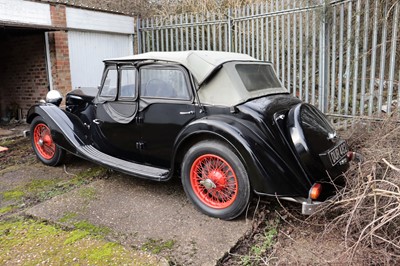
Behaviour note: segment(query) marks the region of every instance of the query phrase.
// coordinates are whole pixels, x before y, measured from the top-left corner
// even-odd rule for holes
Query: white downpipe
[[[50,91],[51,90],[55,89],[53,87],[52,71],[50,55],[50,48],[49,41],[48,32],[45,32],[45,40],[46,58],[46,67],[48,79]]]

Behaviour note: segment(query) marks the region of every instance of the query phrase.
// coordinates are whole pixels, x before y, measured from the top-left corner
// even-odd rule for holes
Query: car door
[[[194,92],[186,69],[178,65],[148,65],[140,68],[139,72],[140,78],[140,98],[138,118],[141,122],[141,138],[140,147],[143,160],[147,163],[165,167],[169,167],[172,155],[173,147],[175,140],[179,133],[188,123],[194,119],[196,115],[194,101]]]
[[[140,138],[140,133],[137,129],[137,120],[136,122],[138,108],[136,78],[137,80],[137,70],[133,66],[123,65],[108,65],[105,71],[102,84],[99,94],[96,99],[95,118],[93,121],[91,129],[95,145],[102,151],[113,156],[133,161],[141,161],[140,155],[136,147],[136,143]]]

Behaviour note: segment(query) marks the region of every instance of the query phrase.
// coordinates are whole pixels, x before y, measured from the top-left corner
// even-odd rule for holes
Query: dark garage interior
[[[47,76],[45,36],[43,29],[34,29],[14,27],[0,27],[0,116],[2,124],[23,120],[30,106],[44,98],[48,90],[49,84]]]

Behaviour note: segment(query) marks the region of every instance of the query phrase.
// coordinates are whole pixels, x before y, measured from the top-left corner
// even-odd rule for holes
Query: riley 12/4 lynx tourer
[[[247,55],[234,53],[202,51],[154,52],[106,60],[100,88],[78,88],[66,95],[65,109],[58,108],[63,98],[57,91],[49,91],[45,102],[34,106],[28,112],[27,120],[31,125],[30,134],[33,148],[38,158],[46,165],[54,166],[61,163],[66,152],[133,176],[158,181],[166,181],[175,176],[180,177],[185,191],[191,202],[205,214],[227,220],[235,218],[243,212],[250,201],[252,193],[277,197],[302,203],[303,214],[311,214],[321,199],[321,192],[330,181],[344,172],[354,153],[348,151],[347,143],[337,136],[336,132],[324,115],[316,108],[290,95],[277,77],[271,63],[257,60]]]

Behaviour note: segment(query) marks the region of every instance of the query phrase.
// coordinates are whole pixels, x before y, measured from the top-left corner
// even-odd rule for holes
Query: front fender
[[[247,170],[251,185],[254,191],[258,193],[271,195],[288,196],[303,195],[307,193],[310,185],[306,182],[301,170],[295,161],[292,152],[286,147],[277,145],[275,136],[269,136],[257,126],[256,122],[242,119],[234,119],[228,116],[220,115],[202,118],[189,124],[179,135],[175,143],[175,159],[178,152],[192,139],[201,134],[206,134],[210,136],[215,136],[222,139],[232,147],[241,158]]]
[[[87,144],[86,135],[85,133],[86,129],[83,125],[79,118],[73,114],[65,111],[52,104],[47,103],[32,106],[29,110],[27,116],[27,123],[31,123],[33,119],[37,116],[41,116],[43,118],[50,129],[53,140],[56,144],[68,151],[72,153],[76,153],[76,147]]]

